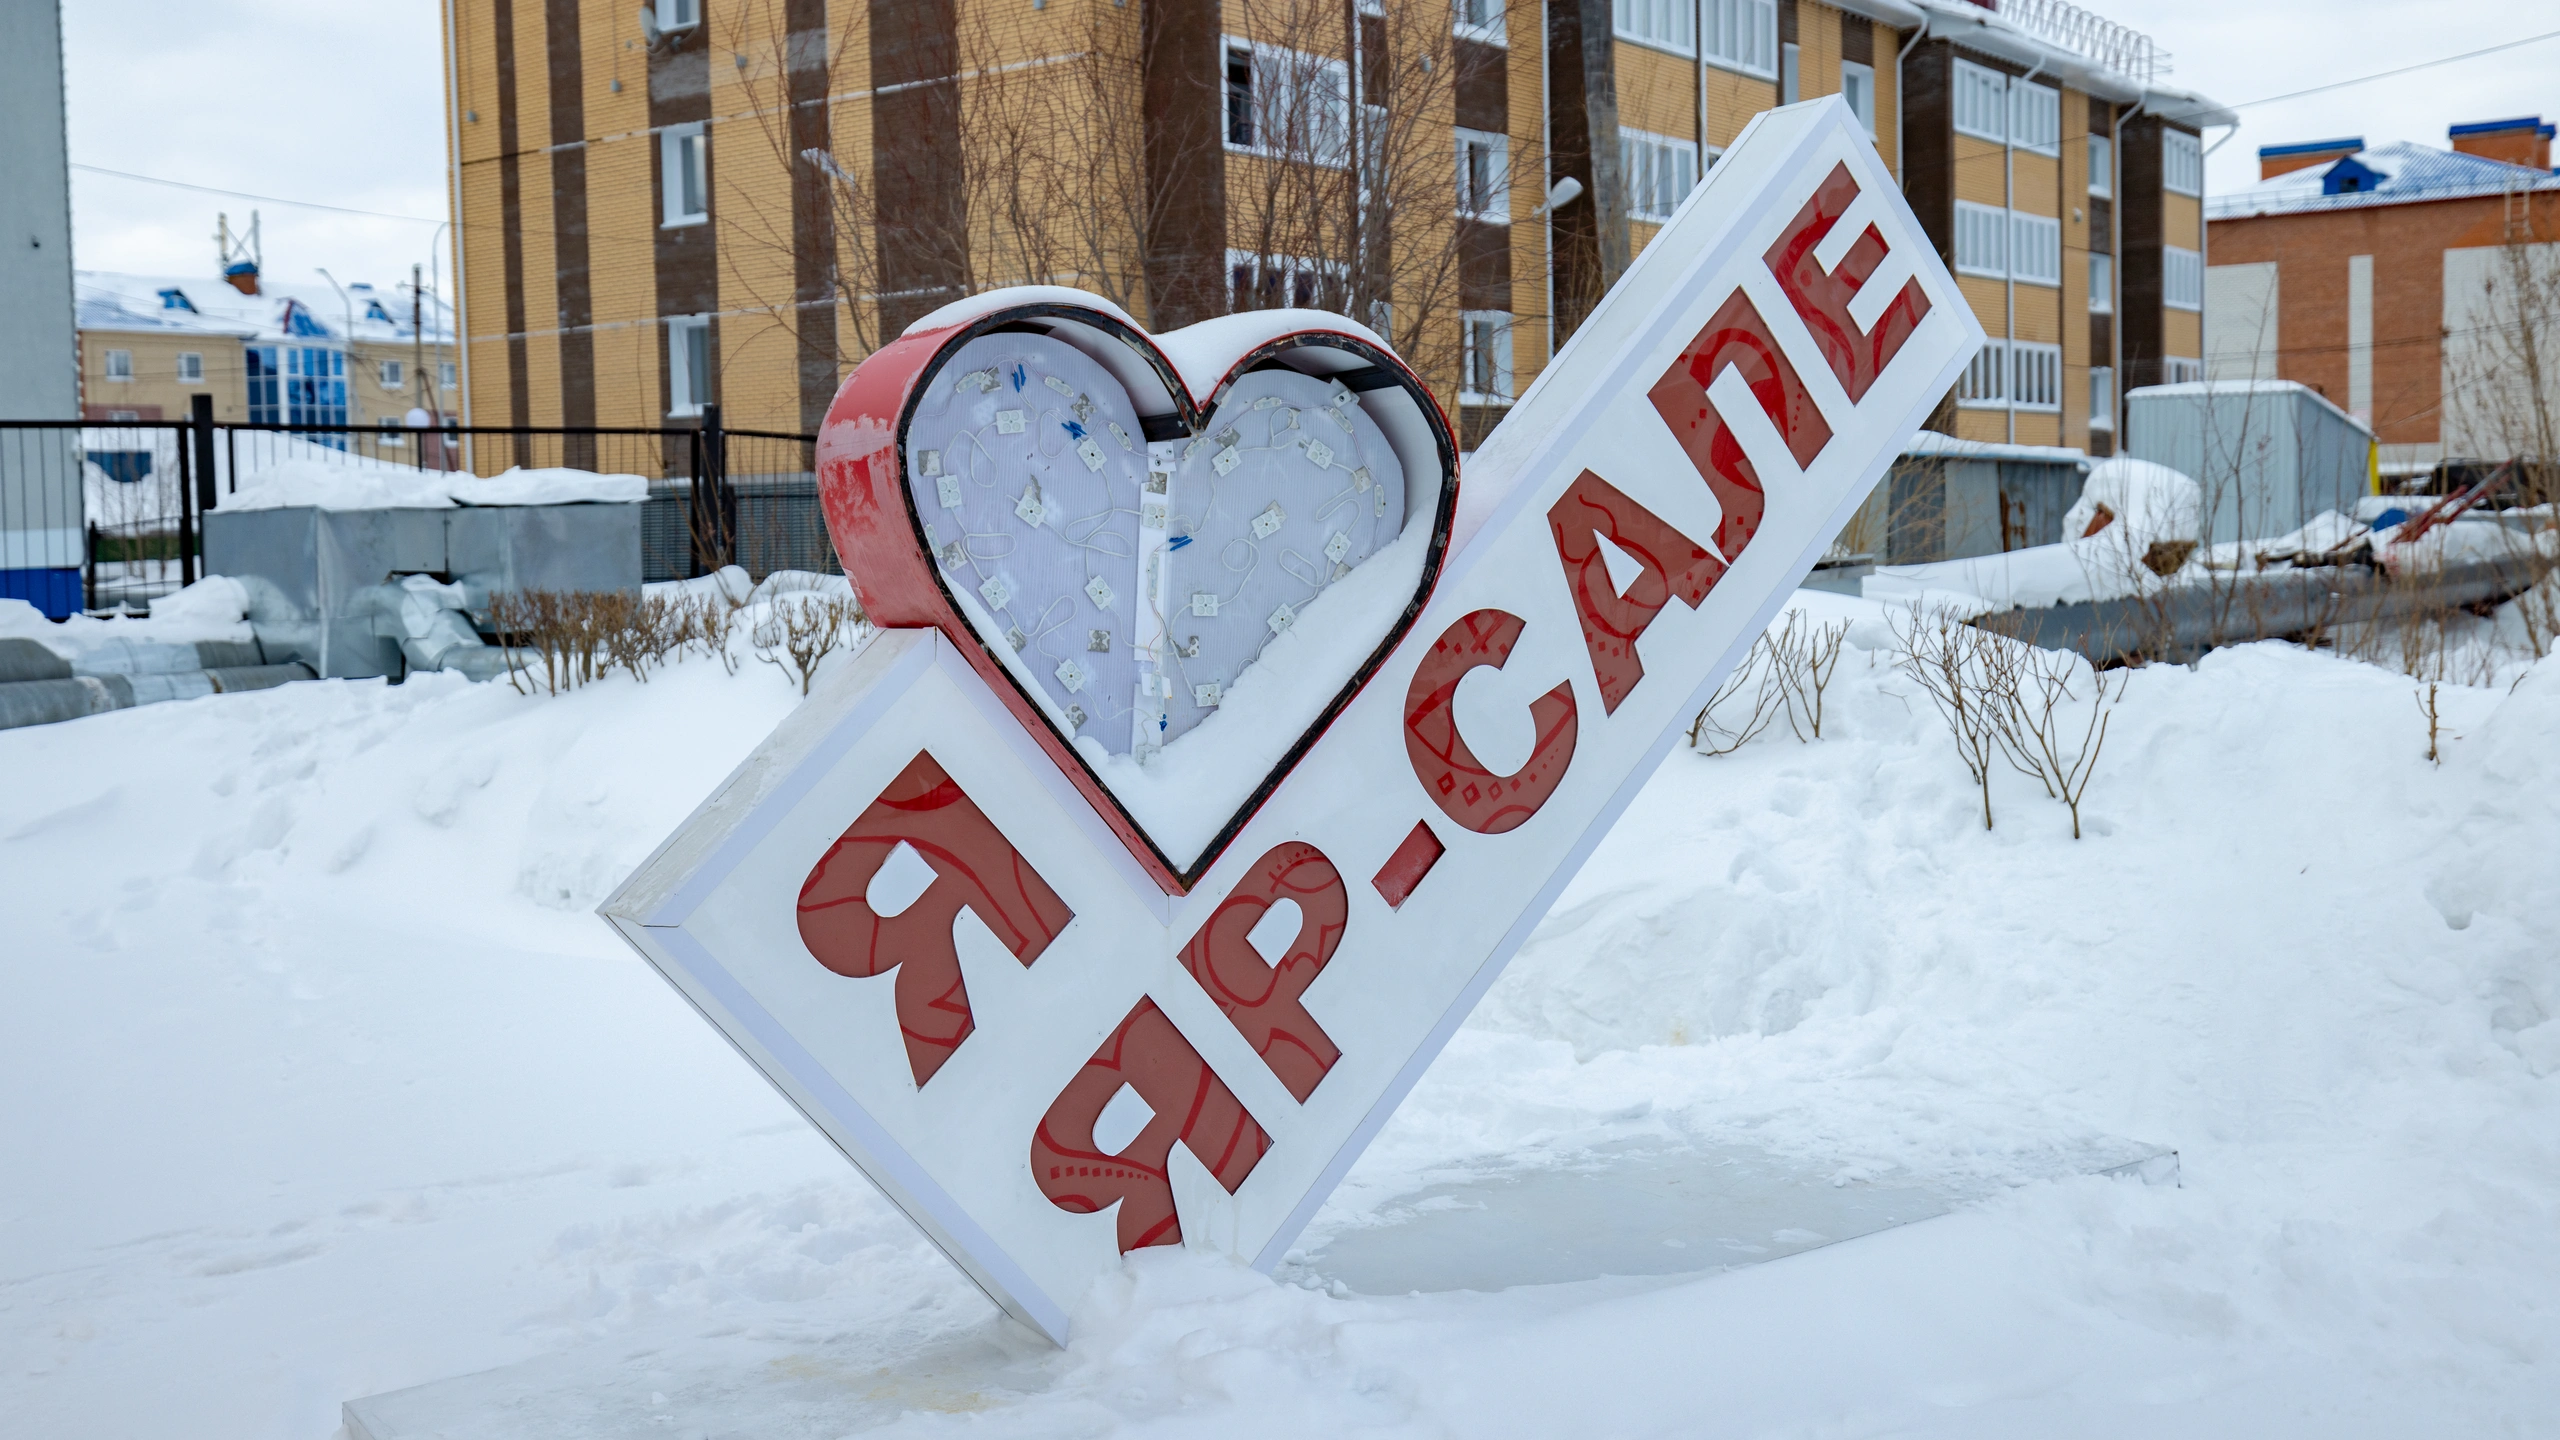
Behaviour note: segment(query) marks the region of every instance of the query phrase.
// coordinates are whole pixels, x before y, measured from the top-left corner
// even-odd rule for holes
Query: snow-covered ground
[[[1318,1222],[1336,1233],[1468,1166],[1551,1167],[1662,1136],[1734,1135],[1856,1175],[1992,1173],[2058,1134],[2130,1136],[2181,1150],[2181,1187],[2082,1178],[2026,1184],[1949,1217],[1715,1276],[1373,1298],[1278,1282],[1185,1254],[1146,1254],[1094,1291],[1061,1354],[1014,1332],[588,910],[796,701],[796,686],[750,658],[734,678],[703,659],[545,699],[451,678],[302,684],[0,733],[0,1298],[0,1436],[328,1437],[344,1400],[582,1347],[620,1356],[758,1340],[807,1345],[906,1433],[1013,1435],[2529,1435],[2560,1421],[2560,840],[2560,660],[2506,689],[2446,689],[2441,767],[2404,676],[2268,643],[2133,675],[2074,843],[2062,808],[2004,772],[1992,832],[1933,712],[1887,666],[1858,626],[1818,743],[1775,732],[1724,758],[1677,751]],[[1876,617],[1863,601],[1804,596],[1821,614]]]

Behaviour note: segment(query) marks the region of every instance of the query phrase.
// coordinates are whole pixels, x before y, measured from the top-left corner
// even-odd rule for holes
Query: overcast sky
[[[445,245],[435,226],[447,215],[439,7],[426,0],[75,0],[64,6],[70,158],[75,163],[257,194],[423,218],[423,223],[358,216],[73,171],[76,262],[83,268],[210,275],[215,269],[215,215],[261,211],[268,273],[316,282],[315,267],[389,287]],[[2560,10],[2499,0],[2256,0],[2121,0],[2088,8],[2147,30],[2176,60],[2169,82],[2233,105],[2560,29]],[[2486,57],[2242,111],[2242,129],[2211,156],[2209,185],[2219,191],[2254,179],[2256,146],[2346,135],[2443,144],[2447,124],[2538,113],[2560,119],[2560,39]]]

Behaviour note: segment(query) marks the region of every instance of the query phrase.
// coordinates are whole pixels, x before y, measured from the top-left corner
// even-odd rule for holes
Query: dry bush
[[[2014,763],[2043,782],[2050,797],[2060,800],[2071,811],[2073,839],[2081,839],[2080,807],[2105,741],[2112,709],[2122,698],[2131,678],[2128,671],[2100,672],[2073,653],[2020,645],[2013,647],[2014,681],[2007,689],[2004,737]],[[2084,673],[2093,690],[2085,719],[2075,722],[2068,706],[2077,699],[2075,688]]]
[[[2015,703],[2018,681],[2017,646],[1945,610],[1923,611],[1917,606],[1891,621],[1900,652],[1896,664],[1920,686],[1946,723],[1969,774],[1980,794],[1985,829],[1993,828],[1990,780],[1994,760],[2004,760],[2021,770],[2009,744],[2010,711]]]
[[[724,643],[730,621],[711,621],[705,612],[731,608],[715,597],[669,597],[623,592],[573,592],[524,589],[491,596],[490,619],[508,653],[510,683],[521,693],[559,694],[602,678],[618,666],[642,682],[716,622]]]
[[[1843,656],[1849,621],[1808,621],[1799,613],[1791,613],[1771,650],[1773,669],[1790,727],[1800,741],[1820,739],[1826,689]]]
[[[1709,755],[1729,754],[1772,725],[1784,708],[1783,689],[1775,680],[1774,643],[1766,631],[1756,638],[1742,661],[1735,666],[1695,718],[1688,734],[1691,747]],[[1736,712],[1735,704],[1746,692],[1750,696],[1747,714]]]
[[[796,678],[802,695],[807,695],[818,665],[830,653],[852,639],[866,618],[858,602],[850,596],[807,591],[774,597],[765,616],[757,622],[750,637],[759,657]]]

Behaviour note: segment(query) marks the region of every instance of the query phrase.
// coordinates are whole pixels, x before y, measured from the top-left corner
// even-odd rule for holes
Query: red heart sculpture
[[[832,404],[818,443],[819,490],[834,544],[872,621],[886,628],[934,627],[950,638],[1169,894],[1188,891],[1403,636],[1427,600],[1446,551],[1457,492],[1455,444],[1444,414],[1417,377],[1375,335],[1341,318],[1302,310],[1221,316],[1156,340],[1101,298],[1045,287],[985,294],[928,316],[856,368]]]

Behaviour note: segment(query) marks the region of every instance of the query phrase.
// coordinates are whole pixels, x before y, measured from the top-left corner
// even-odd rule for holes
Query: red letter
[[[1172,1144],[1183,1142],[1231,1195],[1270,1146],[1265,1134],[1150,998],[1143,999],[1051,1104],[1036,1132],[1029,1155],[1034,1181],[1055,1206],[1074,1213],[1097,1213],[1118,1201],[1117,1233],[1120,1252],[1181,1241],[1181,1233],[1166,1168]],[[1125,1083],[1154,1111],[1136,1138],[1114,1155],[1099,1152],[1092,1133],[1097,1118]]]
[[[1725,563],[1591,471],[1585,470],[1549,511],[1550,526],[1582,628],[1606,711],[1612,713],[1644,674],[1634,643],[1674,593],[1694,610],[1725,571]],[[1621,596],[1612,578],[1597,536],[1603,536],[1643,568]]]
[[[1295,1098],[1303,1104],[1339,1057],[1340,1051],[1304,1007],[1300,997],[1337,949],[1347,923],[1348,891],[1336,867],[1314,845],[1289,841],[1258,859],[1181,952],[1181,961]],[[1284,956],[1269,962],[1247,937],[1273,904],[1284,899],[1296,902],[1301,924]]]
[[[798,923],[803,941],[820,964],[838,975],[869,978],[896,968],[896,1011],[917,1085],[924,1085],[974,1029],[952,930],[959,912],[970,909],[1027,968],[1072,917],[1072,912],[937,763],[921,752],[827,851],[810,873],[799,896]],[[882,864],[902,841],[928,861],[936,877],[921,896],[893,917],[882,917],[867,902],[868,887]]]
[[[1648,394],[1717,499],[1724,515],[1713,540],[1727,562],[1735,561],[1757,530],[1766,504],[1763,485],[1735,437],[1706,394],[1722,368],[1735,366],[1801,466],[1810,464],[1831,438],[1829,428],[1746,293],[1736,290]]]
[[[1889,251],[1880,231],[1871,225],[1848,250],[1835,270],[1825,274],[1813,253],[1860,192],[1845,164],[1838,164],[1764,258],[1852,402],[1859,402],[1931,308],[1916,281],[1908,281],[1879,317],[1874,332],[1861,329],[1849,314],[1850,301],[1865,285]]]
[[[1435,641],[1415,673],[1408,692],[1405,727],[1409,759],[1425,790],[1454,821],[1477,833],[1500,834],[1527,822],[1562,780],[1575,748],[1578,720],[1569,682],[1561,683],[1530,706],[1537,737],[1529,760],[1514,775],[1495,776],[1478,761],[1457,731],[1453,697],[1464,674],[1480,665],[1502,667],[1526,625],[1523,619],[1498,610],[1482,609],[1460,618]]]

